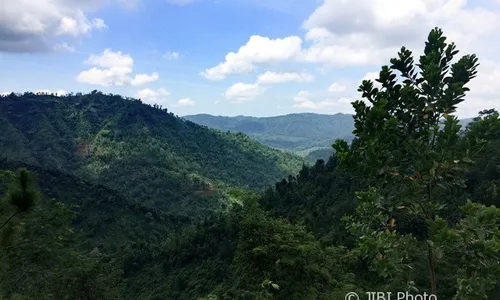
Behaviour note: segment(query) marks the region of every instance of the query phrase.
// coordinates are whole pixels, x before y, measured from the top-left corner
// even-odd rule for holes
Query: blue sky
[[[463,0],[363,0],[273,0],[20,0],[16,1],[0,0],[0,70],[0,92],[22,91],[87,92],[95,89],[140,98],[146,102],[160,104],[179,115],[206,113],[218,115],[241,115],[268,116],[299,112],[336,113],[352,113],[350,102],[360,97],[355,90],[363,78],[372,79],[403,44],[419,54],[428,31],[435,26],[441,26],[450,40],[455,41],[463,52],[476,52],[481,60],[480,75],[471,85],[472,93],[457,111],[460,117],[474,117],[480,109],[499,107],[500,60],[497,56],[500,22],[500,2],[496,0],[467,1]]]

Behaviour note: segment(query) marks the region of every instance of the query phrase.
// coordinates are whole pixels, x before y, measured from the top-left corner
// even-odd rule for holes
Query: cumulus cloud
[[[342,98],[335,100],[328,99],[320,101],[315,101],[311,100],[312,95],[309,91],[301,90],[293,99],[293,107],[301,109],[323,111],[331,111],[348,113],[352,113],[353,111],[351,103],[353,99],[349,98]]]
[[[494,99],[498,97],[500,91],[495,83],[500,79],[500,63],[497,58],[496,48],[498,49],[500,38],[500,7],[492,7],[483,1],[474,2],[474,6],[468,1],[440,0],[436,1],[426,0],[419,0],[402,2],[393,0],[380,1],[351,1],[345,4],[339,0],[326,0],[308,19],[303,25],[307,28],[313,50],[317,48],[330,49],[334,47],[348,46],[352,53],[362,53],[366,46],[373,46],[377,48],[374,52],[374,60],[379,65],[388,63],[388,58],[394,56],[402,45],[407,46],[414,50],[416,60],[423,49],[423,43],[429,30],[435,26],[442,27],[449,41],[456,42],[461,54],[470,53],[477,53],[481,64],[478,70],[478,77],[470,83],[471,91],[465,102],[459,105],[458,113],[459,117],[468,117],[476,115],[479,110],[488,107],[500,107]],[[318,56],[314,59],[327,63],[336,59],[326,56],[322,58]],[[370,72],[362,79],[373,79],[378,77],[378,72]],[[482,26],[474,26],[480,19]]]
[[[373,87],[379,88],[379,90],[382,86],[379,82],[375,81],[379,78],[379,72],[368,72],[358,81],[356,86],[359,86],[364,80],[368,80],[372,81],[373,85]]]
[[[285,72],[281,73],[277,72],[268,71],[259,75],[255,83],[252,84],[248,83],[239,82],[229,87],[225,93],[225,98],[235,103],[240,103],[252,100],[261,95],[267,90],[266,85],[279,84],[289,82],[295,82],[304,83],[312,81],[314,78],[310,73]]]
[[[2,0],[0,6],[0,52],[29,52],[50,51],[54,49],[54,40],[69,37],[89,36],[94,30],[104,30],[107,26],[103,20],[98,18],[90,19],[87,15],[88,12],[94,11],[103,0],[84,0],[80,1],[72,0],[22,0],[12,1]]]
[[[131,81],[131,85],[135,86],[142,85],[148,83],[153,82],[159,79],[159,74],[157,73],[154,73],[150,74],[138,74],[134,76]]]
[[[500,91],[500,86],[497,84],[500,80],[500,62],[489,60],[483,60],[478,68],[478,77],[473,79],[468,85],[471,90],[466,97],[464,102],[458,105],[457,115],[462,118],[474,117],[478,115],[478,112],[484,109],[495,108],[500,109],[499,101]]]
[[[282,73],[268,71],[259,75],[257,79],[257,83],[262,84],[274,84],[290,82],[311,82],[314,78],[314,76],[308,73],[304,73],[288,72]]]
[[[100,30],[103,30],[108,28],[107,24],[105,24],[104,20],[99,18],[94,18],[92,22],[93,27]]]
[[[55,44],[53,48],[55,51],[62,52],[66,51],[67,52],[75,52],[75,47],[71,46],[67,43],[65,42],[61,42],[63,43],[59,43]]]
[[[387,59],[393,56],[402,45],[420,49],[430,29],[436,26],[442,27],[448,37],[457,43],[462,50],[477,49],[478,43],[491,42],[491,35],[499,36],[497,29],[500,25],[500,14],[498,10],[494,11],[485,8],[477,7],[471,8],[465,0],[416,0],[412,1],[382,0],[365,1],[361,0],[346,1],[342,0],[326,0],[310,15],[303,25],[307,31],[306,40],[313,44],[305,50],[300,58],[304,61],[323,63],[337,66],[360,65],[378,65],[382,63],[387,63]],[[482,20],[485,26],[474,26],[478,20]]]
[[[135,76],[131,76],[133,71],[134,61],[130,55],[124,54],[120,51],[115,52],[110,49],[105,49],[100,55],[91,55],[84,63],[94,66],[90,69],[80,72],[77,78],[78,82],[104,86],[122,86],[129,85],[136,86],[155,81],[159,79],[158,73],[144,74],[136,74]]]
[[[311,100],[311,96],[312,96],[310,92],[303,90],[302,90],[293,98],[294,104],[293,106],[296,108],[306,109],[317,110],[327,108],[334,106],[335,105],[331,102],[327,101],[323,101],[315,102]]]
[[[374,81],[379,78],[379,72],[369,72],[367,73],[363,76],[363,77],[361,81],[365,80],[369,80]]]
[[[265,88],[262,87],[257,84],[251,84],[239,82],[229,87],[225,93],[225,97],[233,102],[239,103],[249,101],[259,96],[265,92]]]
[[[195,101],[190,98],[183,98],[179,100],[178,100],[176,104],[173,106],[180,107],[190,107],[195,105],[196,103]]]
[[[294,36],[273,39],[257,35],[252,36],[238,51],[227,53],[224,61],[217,66],[204,70],[201,74],[211,80],[221,80],[232,74],[247,73],[254,71],[256,67],[266,64],[295,61],[320,64],[325,67],[378,66],[388,63],[389,59],[395,55],[403,44],[416,52],[418,57],[423,48],[422,41],[424,41],[430,29],[436,26],[442,27],[449,39],[456,42],[461,50],[467,52],[473,51],[493,54],[498,47],[492,47],[492,43],[499,47],[500,35],[496,28],[500,28],[500,8],[491,9],[478,5],[473,7],[464,0],[416,0],[408,2],[396,0],[354,0],[350,1],[340,0],[324,0],[304,22],[303,26],[307,31],[304,37],[304,44],[300,37]],[[483,20],[485,25],[475,26],[477,20]]]
[[[248,73],[254,70],[257,65],[266,65],[293,59],[300,54],[302,41],[298,36],[291,36],[283,38],[271,39],[271,38],[255,35],[250,37],[247,43],[236,52],[229,52],[225,57],[225,61],[214,67],[207,69],[199,74],[210,80],[221,80],[232,74]]]
[[[332,83],[327,89],[329,92],[334,92],[334,93],[338,92],[342,92],[346,90],[347,88],[346,86],[336,82]]]
[[[167,104],[168,96],[170,96],[170,92],[167,90],[163,88],[157,89],[156,90],[147,88],[143,89],[136,92],[135,97],[141,99],[144,103],[153,104],[163,105]]]
[[[310,101],[311,94],[309,91],[301,90],[293,99],[295,103],[302,103]]]

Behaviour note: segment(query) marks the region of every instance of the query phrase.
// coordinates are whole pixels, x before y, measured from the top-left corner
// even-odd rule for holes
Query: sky
[[[418,55],[422,53],[427,34],[435,26],[441,27],[450,42],[456,43],[461,55],[477,53],[480,63],[478,76],[469,85],[471,91],[456,113],[461,118],[475,117],[480,110],[500,107],[500,0],[187,0],[0,0],[0,92],[49,91],[62,95],[69,92],[89,92],[93,90],[139,98],[144,102],[161,105],[178,115],[195,114],[269,116],[303,112],[329,113],[353,113],[351,102],[360,98],[357,88],[363,79],[375,79],[382,65],[386,65],[403,45]]]

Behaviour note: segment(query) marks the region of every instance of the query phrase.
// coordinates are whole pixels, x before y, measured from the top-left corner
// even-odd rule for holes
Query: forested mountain
[[[181,155],[184,165],[167,155],[152,155],[164,147],[178,156],[177,149],[194,150],[199,142],[208,153],[206,138],[212,136],[212,143],[227,141],[224,150],[235,149],[243,141],[269,156],[264,165],[248,166],[247,172],[274,167],[281,154],[259,146],[246,137],[214,132],[173,117],[162,121],[165,112],[140,104],[128,115],[129,100],[97,94],[72,96],[59,103],[59,99],[11,96],[3,100],[1,152],[8,158],[0,160],[0,284],[0,296],[4,299],[100,299],[265,300],[278,299],[305,300],[358,299],[368,298],[367,292],[393,293],[391,299],[500,300],[500,114],[494,109],[484,110],[464,129],[453,115],[457,106],[466,101],[467,85],[477,74],[478,58],[474,55],[457,56],[455,45],[447,42],[441,30],[437,28],[430,32],[422,55],[416,63],[411,52],[404,47],[379,73],[380,90],[367,80],[360,84],[361,100],[355,102],[354,140],[350,143],[342,139],[331,141],[336,153],[325,162],[321,160],[258,191],[264,185],[251,182],[247,188],[225,188],[222,193],[235,204],[225,208],[206,205],[199,199],[181,208],[199,217],[194,219],[173,210],[174,204],[166,205],[147,198],[159,196],[161,184],[148,186],[162,173],[163,159],[214,180],[196,187],[208,194],[219,181],[241,186],[247,178],[226,178],[239,175],[231,170],[209,177],[203,168],[224,172],[217,162],[196,162]],[[189,126],[207,135],[200,141],[172,137],[180,129],[189,137]],[[153,143],[155,151],[146,150],[147,157],[134,164],[132,153]],[[119,181],[107,173],[109,169],[122,176]],[[228,168],[234,167],[243,172],[236,162],[225,162]],[[185,189],[180,186],[167,186],[167,190]],[[48,116],[61,118],[64,122],[52,121]],[[255,172],[256,182],[265,175]],[[113,115],[102,107],[113,109]],[[79,132],[76,138],[68,133]],[[397,292],[410,295],[402,298]]]
[[[319,159],[327,160],[335,152],[331,146],[332,141],[338,138],[344,139],[350,142],[354,137],[352,133],[354,126],[353,116],[349,114],[342,114],[340,113],[332,115],[311,113],[296,113],[281,116],[269,117],[257,117],[241,116],[231,117],[202,114],[183,116],[184,119],[189,120],[195,123],[223,131],[227,131],[235,133],[241,132],[246,134],[263,144],[271,147],[284,150],[295,153],[305,158],[306,163],[314,164]],[[473,120],[471,119],[464,119],[459,122],[464,127]]]
[[[239,116],[233,117],[215,116],[204,114],[185,116],[183,118],[199,124],[224,131],[237,132],[242,132],[257,140],[263,144],[275,148],[291,151],[306,156],[312,151],[326,148],[331,149],[332,141],[338,138],[352,140],[353,120],[352,115],[339,113],[332,115],[309,113],[297,113],[280,116],[270,117],[257,117]]]
[[[0,156],[41,166],[48,169],[56,169],[115,189],[133,201],[178,214],[203,216],[208,211],[225,210],[231,202],[225,191],[231,186],[261,190],[281,178],[299,170],[302,164],[301,158],[268,148],[242,134],[232,134],[214,131],[177,117],[163,109],[142,104],[137,100],[123,98],[117,95],[106,95],[95,91],[90,94],[60,97],[27,93],[20,95],[11,94],[0,98]]]

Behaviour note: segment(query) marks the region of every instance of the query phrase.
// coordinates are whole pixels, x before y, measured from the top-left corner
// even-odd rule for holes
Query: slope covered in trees
[[[303,157],[306,163],[313,164],[319,159],[327,160],[334,152],[331,146],[333,140],[340,138],[344,139],[350,142],[354,136],[352,133],[354,126],[352,115],[339,113],[332,115],[309,113],[297,113],[280,116],[270,117],[256,117],[238,116],[234,117],[216,116],[206,114],[190,115],[182,117],[195,123],[226,132],[227,131],[235,133],[241,132],[268,146],[294,153]],[[464,127],[473,120],[471,119],[464,119],[459,122]]]
[[[331,148],[332,140],[337,138],[352,139],[352,134],[353,124],[352,115],[339,113],[334,115],[307,113],[298,113],[281,116],[269,117],[255,117],[239,116],[233,117],[215,116],[204,114],[186,116],[182,117],[193,122],[223,131],[238,132],[244,133],[257,140],[263,144],[272,147],[298,153],[304,156],[317,149]]]
[[[281,299],[345,299],[346,293],[355,292],[362,298],[369,292],[408,292],[414,299],[493,300],[500,299],[500,216],[498,187],[500,183],[500,118],[496,110],[484,110],[467,128],[462,128],[453,114],[457,105],[465,100],[468,82],[475,78],[478,61],[474,54],[458,58],[454,43],[448,45],[440,29],[433,29],[430,34],[417,69],[412,53],[405,48],[381,70],[378,80],[383,88],[375,89],[372,81],[364,81],[360,87],[363,100],[353,102],[356,140],[350,145],[344,140],[334,142],[336,153],[327,162],[319,161],[276,183],[260,195],[243,189],[229,189],[226,194],[237,203],[225,212],[207,217],[200,222],[166,225],[165,232],[151,229],[127,244],[120,243],[90,251],[86,244],[89,238],[112,244],[113,239],[98,239],[100,232],[91,232],[96,223],[74,222],[79,213],[92,215],[98,213],[92,209],[99,197],[88,189],[100,189],[92,183],[80,183],[88,187],[74,188],[66,202],[48,201],[46,193],[64,199],[64,193],[51,192],[61,190],[44,170],[34,168],[39,174],[40,195],[30,171],[1,172],[0,237],[0,295],[7,299],[240,299],[244,300]],[[124,207],[118,213],[145,228],[147,221],[136,217]],[[88,211],[73,211],[70,203],[89,202]],[[23,164],[3,161],[2,169],[14,169]],[[118,196],[110,192],[111,203],[121,203]],[[158,239],[147,239],[154,234]]]
[[[225,192],[229,186],[240,186],[260,191],[273,182],[298,170],[302,164],[301,158],[265,147],[242,134],[232,134],[217,132],[181,119],[163,109],[142,104],[136,100],[123,98],[117,95],[106,95],[95,91],[90,94],[60,97],[27,93],[20,95],[13,94],[0,98],[0,156],[37,165],[50,169],[57,169],[115,189],[128,198],[149,206],[187,215],[203,215],[209,212],[227,209],[231,202]]]

